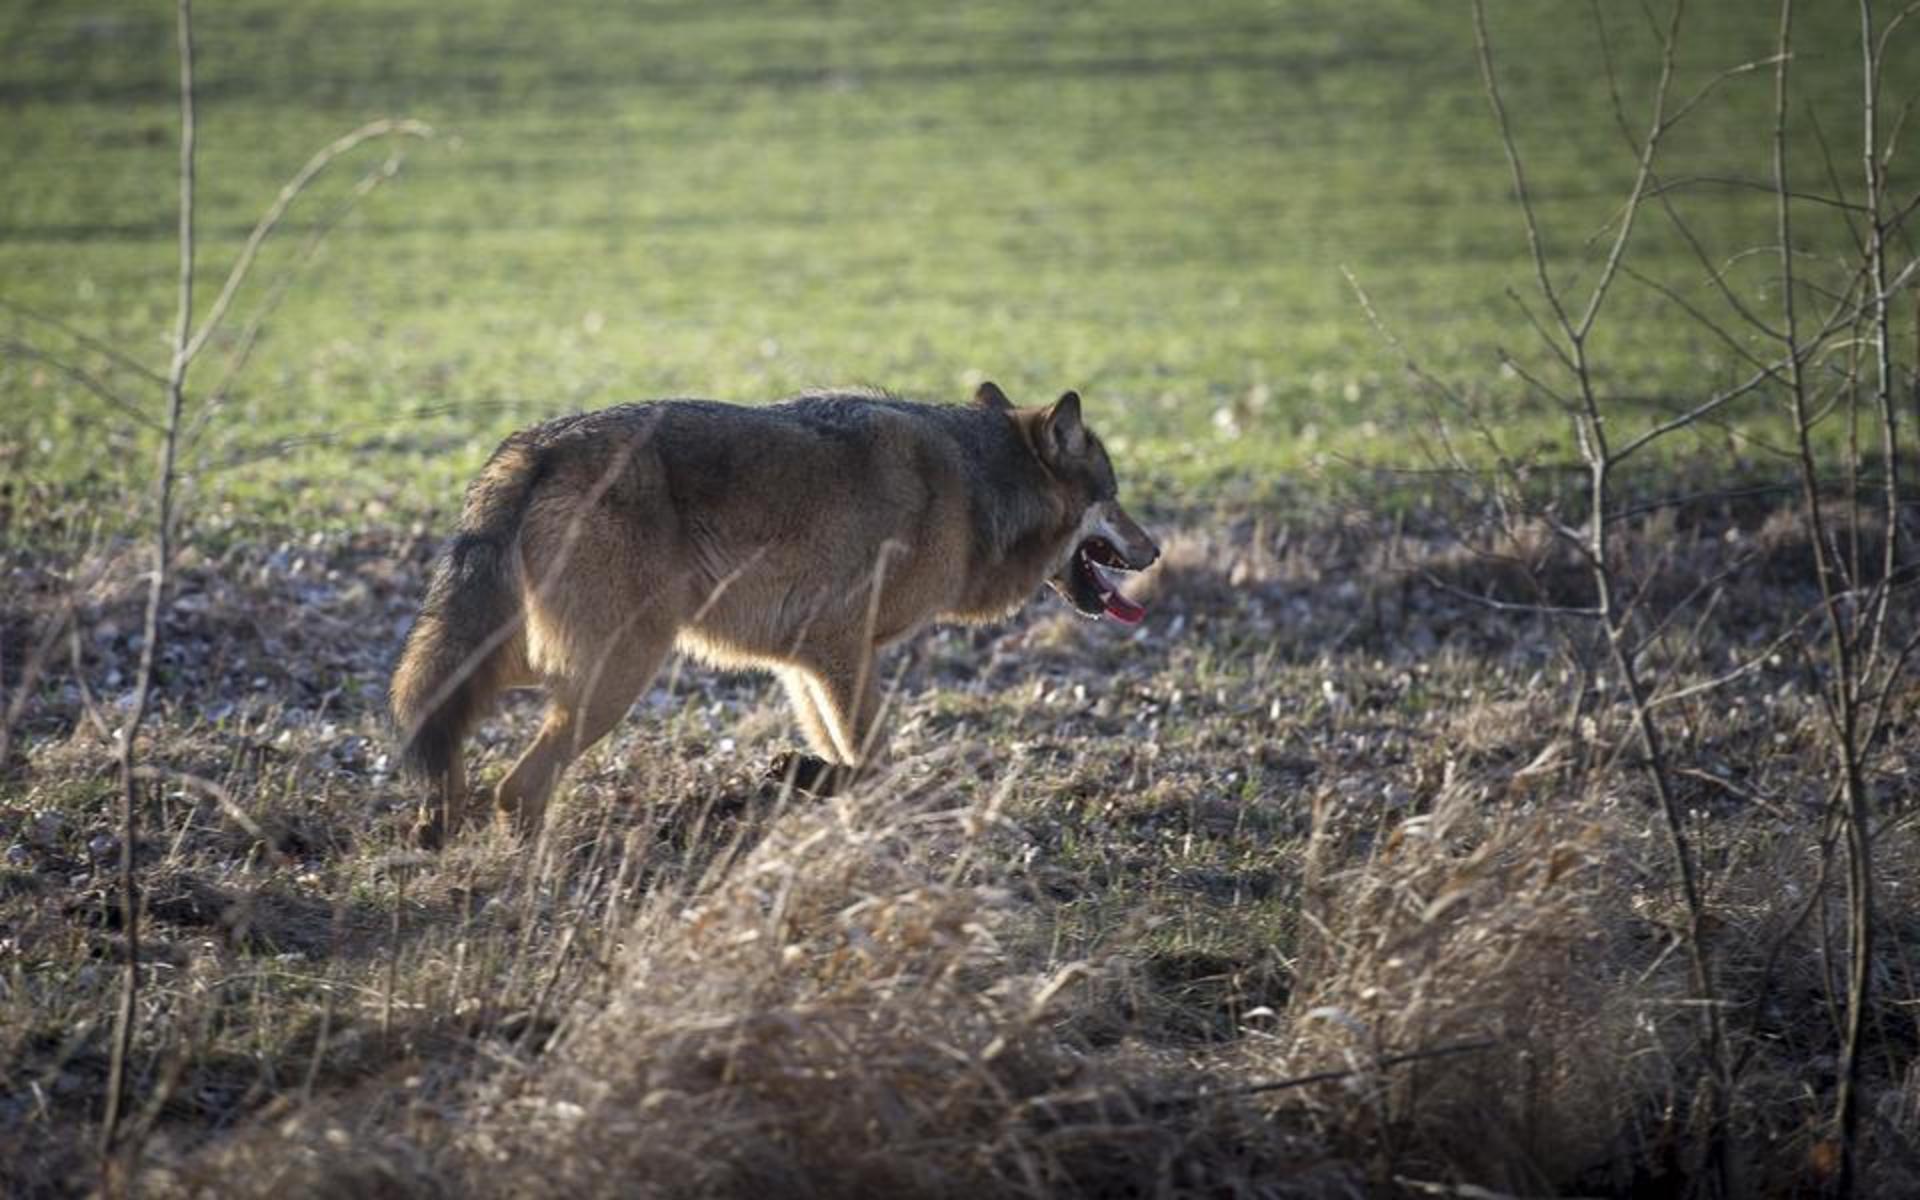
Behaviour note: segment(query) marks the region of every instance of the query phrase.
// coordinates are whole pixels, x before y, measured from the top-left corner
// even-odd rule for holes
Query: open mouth
[[[1126,625],[1136,625],[1145,617],[1146,607],[1125,596],[1109,571],[1130,572],[1134,569],[1106,539],[1095,537],[1082,542],[1076,549],[1060,577],[1051,582],[1082,613],[1092,616],[1107,615]]]

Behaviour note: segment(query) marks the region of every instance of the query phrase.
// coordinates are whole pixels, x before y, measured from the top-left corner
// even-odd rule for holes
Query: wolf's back
[[[391,687],[391,710],[401,741],[403,765],[409,770],[439,783],[455,770],[464,736],[513,664],[523,656],[523,605],[516,576],[515,544],[521,521],[542,466],[538,449],[529,437],[518,433],[501,445],[468,489],[458,533],[437,561],[422,609],[407,638]]]

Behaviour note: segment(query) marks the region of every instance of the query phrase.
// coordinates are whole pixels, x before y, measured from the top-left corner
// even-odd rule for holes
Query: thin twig
[[[1583,345],[1598,318],[1601,308],[1624,258],[1646,190],[1653,178],[1653,167],[1663,134],[1685,115],[1684,110],[1670,119],[1666,116],[1666,99],[1674,71],[1674,60],[1684,3],[1676,0],[1667,32],[1662,42],[1661,72],[1655,87],[1651,128],[1645,140],[1630,193],[1624,205],[1617,233],[1580,321],[1573,331],[1577,358],[1584,358]],[[1694,101],[1701,100],[1714,84],[1710,83]]]
[[[1486,29],[1483,0],[1475,0],[1472,10],[1479,61],[1486,92],[1493,109],[1513,181],[1517,200],[1523,216],[1525,230],[1537,283],[1563,330],[1571,331],[1573,327],[1548,271],[1548,256],[1531,201],[1522,161],[1514,141],[1495,73]]]
[[[1817,502],[1809,501],[1808,519],[1828,613],[1835,678],[1832,691],[1842,713],[1835,744],[1845,804],[1849,970],[1834,1122],[1842,1151],[1838,1191],[1850,1196],[1860,1174],[1858,1139],[1861,1042],[1872,974],[1874,900],[1871,817],[1858,732],[1861,698],[1881,651],[1888,587],[1866,618],[1873,631],[1864,663],[1857,662],[1831,593]],[[1882,580],[1892,580],[1899,538],[1897,431],[1892,393],[1891,341],[1885,254],[1886,229],[1880,218],[1884,186],[1881,178],[1877,127],[1879,78],[1871,0],[1860,0],[1862,79],[1862,154],[1866,187],[1869,311],[1876,361],[1874,398],[1879,410],[1886,498]],[[1810,492],[1816,493],[1811,454],[1803,452]],[[1800,429],[1801,446],[1808,446],[1808,430]],[[1778,157],[1785,178],[1783,148]]]
[[[1495,1039],[1480,1039],[1384,1056],[1362,1067],[1327,1070],[1304,1075],[1218,1089],[1209,1089],[1153,1099],[1154,1107],[1179,1107],[1227,1098],[1265,1094],[1343,1080],[1409,1063],[1479,1052],[1495,1048],[1502,1043]]]
[[[319,251],[344,219],[380,185],[395,176],[405,158],[396,150],[379,166],[368,172],[309,236],[292,266],[275,281],[271,292],[250,317],[238,336],[220,379],[209,392],[184,439],[190,446],[224,407],[236,379],[250,360],[266,321],[278,308],[300,275],[317,256]]]
[[[1764,181],[1721,175],[1686,175],[1668,179],[1659,185],[1656,194],[1662,195],[1674,191],[1684,190],[1698,184],[1757,191],[1773,194],[1775,190],[1772,184]],[[1856,213],[1862,211],[1859,206],[1842,199],[1820,194],[1789,190],[1789,198]]]
[[[1528,602],[1504,601],[1474,593],[1447,582],[1430,571],[1422,571],[1422,578],[1428,585],[1455,597],[1486,608],[1491,611],[1529,615],[1574,617],[1591,620],[1600,616],[1600,610],[1592,606],[1567,606]]]
[[[172,557],[171,529],[177,438],[180,429],[193,316],[194,246],[195,121],[191,0],[178,0],[177,25],[181,124],[179,153],[178,274],[178,308],[173,340],[174,351],[167,378],[167,412],[155,485],[156,503],[154,556],[144,617],[143,638],[132,707],[121,727],[117,750],[121,790],[121,832],[120,881],[126,954],[113,1037],[101,1138],[102,1165],[110,1180],[126,1095],[128,1062],[132,1048],[140,979],[140,897],[136,867],[138,832],[138,786],[134,758],[136,737],[150,704],[160,620]]]
[[[75,328],[57,318],[12,299],[0,296],[0,308],[57,330],[86,348],[110,359],[117,365],[140,376],[153,385],[165,387],[167,377],[127,355],[109,343]]]
[[[116,391],[103,380],[82,368],[32,344],[15,338],[0,339],[0,352],[40,362],[52,368],[84,388],[125,418],[151,431],[161,431],[161,425]]]
[[[433,135],[431,127],[417,120],[388,118],[370,122],[344,135],[315,153],[285,185],[251,232],[200,328],[185,347],[184,356],[190,363],[219,326],[265,241],[283,218],[293,202],[331,163],[367,141],[383,136],[396,135],[426,138]]]

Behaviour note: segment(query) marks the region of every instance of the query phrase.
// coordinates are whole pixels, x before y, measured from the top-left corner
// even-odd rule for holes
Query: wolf
[[[431,846],[463,825],[468,799],[462,740],[502,689],[537,685],[549,696],[539,733],[493,792],[500,820],[522,836],[538,835],[556,782],[569,763],[614,728],[675,647],[717,666],[766,668],[780,677],[813,755],[796,756],[801,785],[828,791],[876,755],[876,653],[933,621],[988,622],[1009,616],[1045,583],[1082,614],[1138,624],[1145,609],[1123,593],[1115,574],[1148,568],[1160,548],[1120,505],[1112,463],[1071,390],[1048,406],[1017,407],[989,381],[965,405],[924,404],[874,392],[811,393],[761,408],[701,400],[658,400],[558,418],[508,436],[468,487],[457,532],[439,559],[393,676],[390,701],[405,763],[430,786],[414,832]]]

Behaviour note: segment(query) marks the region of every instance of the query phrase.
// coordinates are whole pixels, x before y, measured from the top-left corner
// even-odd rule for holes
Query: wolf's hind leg
[[[456,753],[449,763],[447,772],[434,786],[432,794],[417,810],[412,836],[414,844],[422,849],[437,849],[461,828],[465,820],[468,795],[464,766],[461,756]]]
[[[523,838],[538,835],[544,824],[548,800],[562,772],[572,761],[612,730],[657,672],[671,646],[671,633],[623,636],[593,667],[585,679],[556,681],[549,684],[551,696],[541,730],[496,790],[496,802],[501,819]]]

